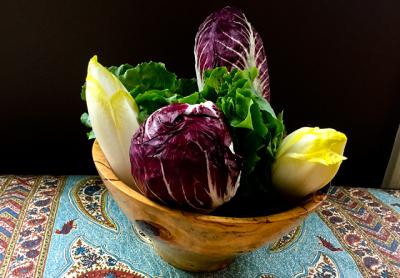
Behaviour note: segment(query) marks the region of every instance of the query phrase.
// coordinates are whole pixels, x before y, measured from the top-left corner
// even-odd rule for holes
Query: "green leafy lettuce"
[[[280,144],[284,134],[285,130],[282,118],[282,113],[277,116],[268,101],[256,93],[253,83],[258,73],[256,67],[245,70],[232,69],[230,73],[225,67],[219,67],[205,72],[203,89],[200,93],[199,101],[210,100],[216,103],[217,107],[221,109],[230,127],[236,153],[240,154],[244,159],[244,166],[241,177],[241,184],[237,194],[238,198],[245,198],[259,194],[267,194],[271,183],[271,168],[277,149]]]
[[[178,79],[176,75],[168,71],[163,63],[149,62],[147,63],[142,63],[134,67],[128,64],[125,64],[118,67],[110,67],[109,70],[116,75],[130,93],[135,100],[139,108],[139,122],[144,122],[149,115],[158,109],[169,104],[179,102],[179,100],[192,93],[198,88],[195,79]],[[198,101],[192,98],[187,100],[196,103]]]
[[[178,79],[174,73],[168,71],[163,63],[152,62],[140,63],[135,67],[129,64],[124,64],[120,66],[112,66],[107,69],[117,77],[133,97],[139,109],[139,114],[138,119],[139,123],[144,122],[151,113],[162,107],[172,103],[198,103],[198,94],[191,94],[197,90],[197,84],[195,79]],[[90,121],[87,113],[83,113],[81,117],[81,123],[91,129]],[[82,85],[81,97],[85,102],[85,85]],[[92,130],[86,134],[90,140],[95,138]]]
[[[229,204],[235,207],[241,207],[256,203],[271,202],[268,199],[271,181],[271,167],[278,147],[285,133],[285,129],[282,118],[282,114],[276,115],[269,102],[257,93],[253,85],[258,73],[256,67],[243,70],[233,69],[229,72],[226,67],[218,67],[204,72],[204,86],[202,90],[198,91],[195,79],[178,79],[176,75],[168,71],[163,63],[149,62],[133,66],[126,64],[117,67],[113,66],[109,69],[122,83],[134,98],[139,108],[139,123],[144,122],[151,113],[164,106],[174,103],[187,103],[191,104],[200,103],[208,100],[213,101],[223,113],[226,121],[229,126],[234,145],[235,152],[242,156],[245,161],[241,175],[241,184],[235,197]],[[80,119],[83,124],[90,127],[89,116],[85,112]],[[84,100],[84,86],[83,86],[81,95]],[[89,132],[88,137],[93,139],[93,134]]]

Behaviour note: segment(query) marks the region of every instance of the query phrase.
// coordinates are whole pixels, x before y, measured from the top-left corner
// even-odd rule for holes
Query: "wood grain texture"
[[[213,271],[227,266],[237,255],[254,250],[278,238],[301,223],[309,213],[315,210],[327,196],[322,194],[314,194],[302,205],[281,213],[253,218],[240,218],[205,215],[172,209],[156,203],[142,195],[119,180],[112,171],[97,142],[95,142],[92,151],[93,159],[99,174],[107,188],[121,209],[130,220],[135,223],[153,240],[155,248],[159,255],[172,265],[185,270],[194,271]]]

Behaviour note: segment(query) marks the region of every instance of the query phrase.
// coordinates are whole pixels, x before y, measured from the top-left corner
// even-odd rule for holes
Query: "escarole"
[[[87,73],[85,91],[85,95],[90,123],[93,129],[94,134],[104,154],[113,170],[122,181],[129,185],[133,185],[133,179],[131,175],[129,153],[131,138],[139,126],[137,118],[138,113],[138,109],[134,100],[120,81],[119,79],[97,61],[97,56],[94,56],[89,62]]]

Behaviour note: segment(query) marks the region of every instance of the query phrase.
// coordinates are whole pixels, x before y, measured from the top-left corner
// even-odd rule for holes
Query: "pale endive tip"
[[[347,139],[346,135],[333,129],[327,128],[326,129],[303,127],[289,134],[282,142],[278,150],[275,161],[272,167],[272,179],[275,188],[283,194],[292,198],[299,198],[316,191],[330,182],[338,171],[342,161],[346,159],[343,154]]]
[[[275,158],[277,159],[284,155],[298,159],[311,161],[329,165],[335,164],[347,159],[346,157],[342,155],[344,150],[344,146],[347,142],[347,138],[345,134],[334,129],[330,128],[324,128],[322,129],[318,127],[310,128],[312,127],[302,127],[291,133],[285,137],[278,150]]]
[[[139,126],[137,119],[138,109],[135,101],[117,77],[115,76],[97,61],[97,56],[93,56],[89,62],[86,80],[86,99],[90,121],[97,140],[105,156],[116,175],[125,183],[133,186],[133,179],[131,175],[130,165],[129,150],[132,136]]]

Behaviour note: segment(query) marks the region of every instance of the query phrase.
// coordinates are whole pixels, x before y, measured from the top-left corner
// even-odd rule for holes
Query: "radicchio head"
[[[130,154],[132,175],[138,187],[144,195],[154,200],[170,206],[203,212],[209,212],[228,201],[234,196],[239,185],[239,180],[241,165],[241,158],[234,153],[232,141],[227,127],[223,120],[222,114],[212,102],[208,101],[201,104],[192,105],[186,104],[174,104],[161,108],[152,114],[134,135],[131,143]]]
[[[228,6],[209,15],[200,26],[195,38],[195,45],[194,49],[196,73],[199,90],[202,90],[205,70],[221,66],[226,66],[229,70],[233,68],[237,68],[241,70],[256,66],[258,70],[258,77],[254,80],[254,85],[257,90],[265,99],[270,100],[270,95],[269,78],[267,60],[261,37],[247,19],[243,12],[236,8]]]

